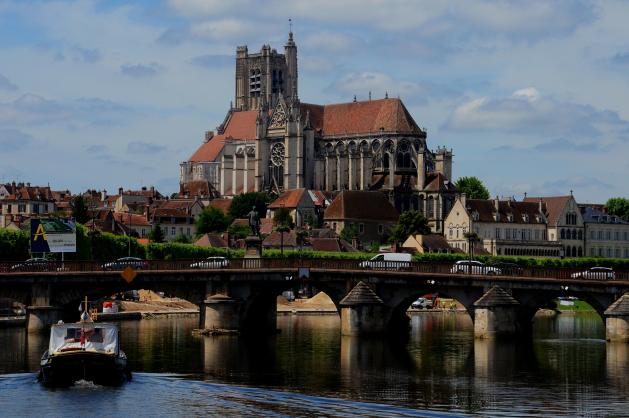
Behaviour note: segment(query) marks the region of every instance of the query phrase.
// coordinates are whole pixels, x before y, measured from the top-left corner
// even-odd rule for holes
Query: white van
[[[366,261],[363,261],[358,265],[362,268],[383,269],[396,269],[409,268],[411,261],[411,254],[405,253],[382,253],[377,255]]]

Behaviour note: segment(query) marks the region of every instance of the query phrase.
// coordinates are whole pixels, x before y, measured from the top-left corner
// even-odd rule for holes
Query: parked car
[[[30,258],[21,263],[16,264],[11,267],[11,271],[54,271],[55,269],[54,262],[51,261],[44,258]]]
[[[212,257],[208,257],[207,259],[190,264],[190,268],[212,269],[213,268],[224,268],[229,266],[229,261],[227,258],[219,256]]]
[[[414,309],[431,309],[433,306],[433,300],[421,297],[414,301],[410,306]]]
[[[144,269],[148,268],[148,262],[139,258],[135,257],[123,257],[111,262],[106,263],[101,266],[105,270],[122,270],[127,267],[131,267],[135,269]]]
[[[523,269],[518,265],[514,263],[502,262],[492,263],[491,267],[494,267],[500,270],[502,275],[509,276],[523,276]]]
[[[592,267],[584,271],[574,273],[570,276],[573,278],[596,279],[615,280],[615,273],[612,268],[604,267]]]
[[[483,263],[478,261],[460,260],[455,263],[452,267],[450,273],[458,273],[486,275],[501,275],[502,271],[498,268],[490,266],[488,266]]]
[[[411,259],[411,254],[405,253],[382,253],[373,257],[369,260],[363,261],[359,263],[359,267],[363,268],[382,269],[398,269],[410,267]]]

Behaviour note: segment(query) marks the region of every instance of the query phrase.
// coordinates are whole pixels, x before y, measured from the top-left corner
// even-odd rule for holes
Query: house
[[[310,246],[313,251],[336,252],[356,252],[357,250],[351,244],[346,241],[339,238],[310,238],[309,241]]]
[[[324,221],[338,236],[346,228],[355,228],[358,241],[365,247],[382,242],[388,238],[392,229],[398,221],[399,215],[396,209],[392,206],[387,198],[383,193],[375,191],[346,191],[339,193],[324,213]]]
[[[299,248],[296,233],[293,231],[285,232],[273,231],[264,239],[262,243],[262,247],[268,249],[292,249],[294,250]]]
[[[419,254],[430,253],[453,253],[453,248],[448,243],[444,236],[437,234],[432,234],[424,235],[418,234],[416,235],[412,235],[407,238],[401,246],[403,250],[411,250]]]
[[[55,202],[50,187],[31,186],[30,183],[13,183],[3,186],[5,197],[0,200],[0,227],[4,228],[12,223],[20,227],[28,219],[33,216],[37,217],[42,215],[47,216],[54,213],[56,210]]]
[[[146,207],[150,214],[148,217],[151,225],[159,224],[162,228],[165,240],[170,241],[175,239],[179,236],[185,236],[192,239],[196,234],[196,220],[203,210],[204,206],[199,199],[173,199],[156,202],[152,208]]]
[[[319,196],[312,195],[305,189],[302,188],[285,191],[274,201],[268,205],[268,218],[273,219],[275,212],[282,207],[288,209],[293,222],[296,227],[302,227],[307,224],[314,225],[317,215],[316,204],[313,197],[319,202],[320,200]]]
[[[488,200],[466,199],[465,194],[461,194],[446,218],[445,229],[447,242],[453,247],[465,252],[469,252],[468,232],[475,232],[480,240],[480,246],[493,255],[520,256],[535,256],[558,257],[562,255],[562,246],[560,242],[547,240],[547,221],[542,202],[523,202],[512,200],[506,200],[492,199]]]
[[[608,214],[599,208],[602,205],[580,205],[580,213],[583,220],[584,230],[584,240],[583,244],[585,249],[584,255],[589,256],[595,256],[621,258],[629,258],[629,223],[616,216]]]
[[[228,248],[229,246],[227,240],[223,236],[224,234],[211,233],[207,233],[202,235],[199,239],[194,242],[194,245],[203,247],[218,248]]]
[[[136,214],[130,213],[112,212],[112,215],[115,222],[121,227],[124,234],[144,238],[148,237],[152,226],[145,214]]]
[[[543,211],[547,219],[547,240],[562,243],[564,257],[580,257],[584,255],[584,225],[582,216],[577,203],[572,194],[565,196],[539,197],[525,197],[524,202],[530,202],[534,203],[541,202]]]
[[[142,187],[141,190],[130,190],[124,191],[124,188],[119,188],[119,192],[114,205],[114,212],[136,212],[143,209],[147,205],[151,205],[157,201],[163,200],[164,198],[152,185],[150,188]]]

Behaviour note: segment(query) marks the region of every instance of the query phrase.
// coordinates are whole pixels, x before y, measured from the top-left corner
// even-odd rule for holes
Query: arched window
[[[572,239],[575,240],[577,239],[577,233],[575,229],[573,229],[572,232]]]
[[[384,153],[383,160],[383,167],[384,169],[388,169],[389,167],[389,155],[388,153]]]
[[[434,200],[433,196],[431,196],[428,198],[427,205],[427,217],[430,218],[434,217]]]
[[[583,252],[582,247],[578,247],[578,257],[582,257],[583,256]]]
[[[583,232],[584,231],[580,230],[578,232],[578,239],[581,240],[583,239]]]
[[[561,239],[565,239],[565,231],[566,230],[562,229],[560,231],[560,237]]]

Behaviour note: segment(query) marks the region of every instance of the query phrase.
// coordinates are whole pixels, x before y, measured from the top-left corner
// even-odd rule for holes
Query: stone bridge
[[[357,261],[348,260],[278,259],[232,259],[229,266],[215,269],[191,269],[192,261],[152,262],[129,282],[123,278],[120,271],[103,271],[100,265],[88,262],[67,263],[50,271],[15,272],[8,268],[0,269],[0,296],[27,304],[27,326],[29,330],[45,329],[59,319],[75,320],[79,303],[85,297],[96,299],[127,290],[140,289],[156,290],[191,301],[200,307],[200,328],[221,330],[270,331],[276,330],[276,297],[284,291],[307,285],[324,292],[332,299],[340,313],[342,333],[348,335],[390,332],[407,332],[409,328],[406,310],[416,298],[427,293],[438,293],[442,297],[457,299],[466,308],[474,322],[475,335],[479,338],[527,335],[530,331],[534,313],[557,297],[570,295],[586,301],[605,319],[608,340],[629,341],[629,275],[617,272],[615,280],[574,278],[571,271],[562,269],[525,269],[516,276],[450,273],[451,264],[417,263],[397,269],[385,266],[381,269],[361,269]]]

